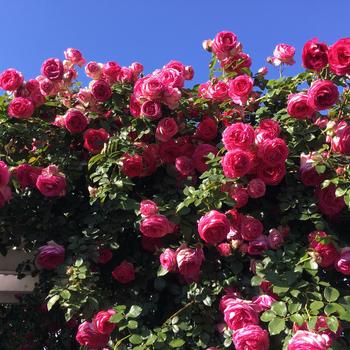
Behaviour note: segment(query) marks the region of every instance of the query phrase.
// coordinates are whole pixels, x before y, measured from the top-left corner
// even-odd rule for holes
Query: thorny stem
[[[178,315],[186,309],[195,303],[197,302],[194,300],[193,300],[191,301],[183,306],[183,307],[170,316],[163,324],[162,326],[166,325],[169,321]]]

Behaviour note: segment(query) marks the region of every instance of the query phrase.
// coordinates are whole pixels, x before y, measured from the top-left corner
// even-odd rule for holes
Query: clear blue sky
[[[277,43],[284,42],[296,46],[297,50],[295,67],[287,69],[286,74],[300,70],[300,61],[301,49],[305,41],[315,37],[330,44],[342,37],[350,37],[349,15],[350,11],[350,0],[295,0],[290,1],[230,0],[219,1],[171,0],[84,0],[80,1],[68,0],[10,0],[1,2],[1,47],[0,70],[11,67],[16,68],[24,73],[26,79],[38,75],[42,60],[51,57],[63,58],[63,52],[68,46],[80,49],[86,59],[102,62],[114,60],[123,65],[127,65],[136,60],[144,64],[147,73],[173,59],[178,59],[184,63],[193,65],[195,70],[195,83],[207,80],[207,66],[210,56],[202,49],[201,44],[204,39],[213,37],[218,31],[227,30],[235,32],[243,44],[244,51],[252,56],[254,70],[265,64],[265,58],[271,54]]]

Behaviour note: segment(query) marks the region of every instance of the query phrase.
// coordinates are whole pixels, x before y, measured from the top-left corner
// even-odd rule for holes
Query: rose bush
[[[126,68],[115,62],[87,62],[79,50],[69,47],[64,53],[65,60],[50,57],[41,65],[41,75],[32,80],[11,67],[0,74],[0,87],[5,91],[0,97],[0,253],[5,254],[14,247],[34,254],[32,261],[23,261],[17,268],[19,279],[27,274],[38,275],[38,282],[32,295],[16,295],[19,304],[0,306],[0,349],[6,349],[183,349],[290,350],[313,349],[350,349],[350,236],[346,229],[350,223],[350,38],[344,38],[331,45],[315,39],[306,42],[301,54],[304,71],[294,77],[284,77],[281,72],[296,62],[294,46],[279,43],[267,61],[280,69],[280,79],[266,79],[269,68],[263,67],[255,74],[250,69],[252,61],[235,34],[226,30],[203,42],[203,48],[211,53],[209,80],[191,88],[185,83],[194,77],[193,68],[175,60],[148,74],[144,73],[142,64],[135,62]],[[81,72],[91,79],[87,87],[81,87],[76,80]]]

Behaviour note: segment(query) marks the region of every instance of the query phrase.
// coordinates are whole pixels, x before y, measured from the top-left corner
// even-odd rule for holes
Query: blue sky
[[[86,59],[102,62],[113,60],[123,65],[127,65],[136,60],[144,64],[146,73],[174,59],[178,59],[184,63],[193,65],[195,72],[195,82],[204,82],[208,77],[207,67],[210,55],[202,49],[201,44],[204,39],[213,38],[218,31],[227,30],[235,32],[243,44],[244,50],[252,57],[254,70],[265,64],[265,60],[272,52],[276,44],[282,42],[294,45],[297,49],[295,66],[286,70],[286,74],[292,74],[300,70],[300,62],[301,50],[305,41],[315,37],[330,44],[342,37],[350,37],[349,17],[350,9],[350,0],[334,0],[330,2],[326,0],[262,1],[256,0],[244,1],[226,0],[222,1],[160,0],[85,0],[81,1],[67,0],[16,0],[2,2],[0,27],[2,32],[0,70],[11,67],[22,71],[27,79],[38,75],[42,61],[50,57],[63,58],[63,52],[68,46],[80,49]]]

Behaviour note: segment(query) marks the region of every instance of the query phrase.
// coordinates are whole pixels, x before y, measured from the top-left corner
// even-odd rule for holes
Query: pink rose
[[[161,106],[159,102],[151,101],[145,101],[141,106],[140,114],[152,120],[156,120],[160,118],[161,118],[162,114]]]
[[[214,83],[210,82],[206,93],[207,97],[215,102],[219,102],[224,101],[229,98],[228,93],[228,86],[225,82],[221,81],[219,81]]]
[[[58,167],[54,165],[50,165],[43,169],[41,173],[38,177],[36,183],[37,188],[44,196],[49,197],[60,197],[65,196],[66,192],[66,182],[65,175],[59,171]]]
[[[72,48],[67,48],[64,52],[64,54],[65,58],[73,64],[75,64],[79,66],[80,67],[82,67],[85,63],[86,62],[82,55],[82,54],[79,50]]]
[[[178,88],[182,88],[184,84],[184,78],[182,73],[177,70],[173,68],[168,67],[162,69],[157,76],[160,80],[163,85]]]
[[[135,270],[133,264],[127,261],[128,260],[123,260],[119,265],[115,267],[112,273],[113,278],[117,280],[118,282],[123,284],[127,284],[131,282],[135,279]]]
[[[344,154],[349,155],[350,153],[350,126],[345,123],[346,124],[340,124],[335,130],[335,135],[332,139],[331,143],[333,152],[341,153]]]
[[[170,221],[168,220],[166,216],[160,214],[156,214],[145,218],[141,221],[140,228],[140,230],[143,235],[147,237],[155,238],[159,238],[164,236],[173,232],[175,228],[174,224]]]
[[[176,253],[173,249],[168,248],[164,250],[164,251],[160,256],[160,262],[163,268],[168,271],[170,272],[174,272],[177,270],[177,266]]]
[[[319,186],[324,179],[324,175],[322,174],[318,174],[313,164],[314,164],[315,160],[314,158],[318,158],[316,154],[313,154],[316,152],[312,152],[309,154],[301,153],[300,158],[300,179],[305,186]]]
[[[116,326],[116,324],[112,323],[109,322],[109,320],[116,312],[112,309],[110,309],[106,311],[99,311],[94,317],[92,321],[94,327],[97,331],[98,333],[103,334],[109,335],[112,333]]]
[[[289,95],[288,98],[287,110],[288,114],[297,119],[305,119],[309,118],[314,114],[314,110],[309,106],[308,101],[308,95],[305,93],[295,93]]]
[[[248,195],[252,198],[259,198],[264,196],[266,191],[266,186],[264,182],[260,178],[257,178],[250,180],[247,187],[247,191]]]
[[[251,147],[254,143],[255,135],[253,127],[249,124],[245,124],[240,122],[231,125],[227,127],[224,131],[222,135],[222,140],[225,147],[228,151],[234,150],[236,148],[240,148],[247,149]]]
[[[109,335],[107,334],[103,334],[98,332],[92,323],[86,321],[79,325],[76,337],[77,342],[82,346],[86,346],[89,349],[98,349],[102,348],[106,346],[109,339]]]
[[[196,147],[196,148],[192,156],[196,170],[202,173],[208,170],[208,166],[205,162],[209,160],[207,156],[211,153],[215,155],[216,155],[218,151],[216,147],[212,145],[208,144],[201,144]]]
[[[80,111],[76,109],[69,109],[66,113],[64,119],[64,124],[66,129],[71,133],[79,133],[83,132],[86,128],[88,124],[88,120],[86,116]]]
[[[350,247],[345,247],[340,251],[340,255],[339,256],[336,260],[334,265],[336,270],[344,275],[349,276],[350,276]]]
[[[278,122],[268,118],[267,119],[263,119],[256,130],[256,140],[258,144],[265,140],[266,138],[273,139],[279,136],[281,132],[281,129]]]
[[[233,102],[240,105],[244,105],[247,101],[250,94],[253,88],[253,79],[247,75],[240,75],[234,79],[229,81],[229,91],[228,93]]]
[[[229,190],[229,195],[235,202],[235,208],[241,208],[247,205],[249,198],[247,190],[240,185],[234,185],[236,186],[232,186]]]
[[[187,283],[198,282],[200,273],[200,269],[201,265],[204,260],[204,254],[202,249],[198,248],[194,249],[185,247],[179,247],[176,252],[176,259],[179,270],[179,272],[184,278]]]
[[[288,156],[288,148],[284,140],[280,138],[276,138],[274,139],[268,139],[259,144],[257,155],[267,166],[273,167],[285,162]]]
[[[350,74],[350,38],[342,38],[335,43],[329,47],[328,56],[329,63],[331,71],[338,75]]]
[[[103,65],[102,72],[104,79],[106,79],[110,85],[118,81],[119,79],[119,75],[121,70],[121,66],[116,62],[113,61],[109,61]]]
[[[306,331],[297,331],[297,332],[288,343],[288,350],[306,350],[310,349],[315,350],[327,350],[328,346],[329,338],[327,335],[321,335],[314,333]]]
[[[8,91],[14,91],[20,88],[24,80],[22,73],[14,69],[10,68],[2,72],[0,76],[0,87],[5,90]]]
[[[158,77],[150,76],[149,77],[145,77],[142,81],[140,88],[140,92],[142,96],[143,97],[150,100],[154,100],[160,97],[161,94],[163,90],[163,85],[161,81]]]
[[[158,213],[159,209],[156,203],[151,200],[142,200],[140,204],[140,212],[143,217],[148,217],[154,215]]]
[[[244,240],[251,241],[256,239],[261,235],[262,235],[264,227],[260,220],[248,215],[241,217],[241,222],[240,231],[241,235]]]
[[[337,101],[339,96],[339,92],[337,86],[332,82],[328,80],[318,80],[314,81],[308,91],[308,105],[312,108],[317,111],[324,110],[331,108]]]
[[[224,313],[224,319],[228,327],[233,330],[236,331],[240,329],[249,325],[255,325],[259,324],[259,319],[258,314],[250,304],[244,303],[236,303],[229,305],[225,308]]]
[[[328,64],[328,58],[327,56],[328,48],[327,44],[318,42],[318,39],[312,39],[305,43],[302,53],[302,61],[305,68],[319,72]]]
[[[234,345],[236,350],[268,350],[270,345],[268,332],[257,325],[248,325],[244,327],[235,331],[232,337]]]
[[[341,212],[341,210],[345,207],[345,203],[343,197],[336,197],[335,194],[336,187],[332,184],[327,187],[323,189],[320,188],[316,190],[316,196],[318,200],[318,207],[321,213],[326,214],[324,215],[332,216],[337,214]]]
[[[109,262],[112,259],[113,255],[112,251],[110,249],[106,248],[99,248],[98,251],[99,254],[97,262],[100,264],[105,264]]]
[[[109,135],[105,129],[101,128],[99,129],[89,129],[85,131],[84,136],[84,148],[90,152],[94,154],[96,154],[100,153],[103,148],[105,143],[109,140]]]
[[[85,72],[87,76],[95,80],[97,80],[101,78],[102,74],[102,70],[103,66],[101,63],[96,63],[98,62],[90,61],[85,67]]]
[[[33,115],[35,107],[33,102],[31,99],[22,97],[15,97],[10,103],[8,107],[8,113],[10,117],[12,117],[22,119],[27,119],[31,117]]]
[[[267,238],[268,244],[270,249],[274,249],[274,250],[278,249],[283,245],[284,241],[284,237],[279,230],[278,230],[274,228],[269,231],[269,234]]]
[[[49,244],[44,246],[41,246],[38,250],[35,261],[38,266],[45,269],[50,270],[56,269],[58,266],[64,263],[65,255],[65,248],[62,246],[55,243],[54,243]]]
[[[167,105],[169,109],[173,110],[178,107],[179,101],[181,97],[181,92],[178,88],[170,87],[172,86],[168,86],[164,88],[162,99],[163,103]]]
[[[294,58],[295,52],[295,48],[292,46],[287,44],[281,43],[276,46],[274,52],[273,51],[273,56],[268,59],[273,65],[278,66],[282,64],[292,65],[295,63]]]
[[[270,309],[273,303],[276,302],[276,299],[269,295],[259,295],[261,296],[253,297],[252,301],[257,312],[259,312],[259,313]]]
[[[240,51],[241,51],[241,44],[238,42],[237,37],[234,33],[227,31],[222,31],[217,34],[211,44],[211,48],[214,53],[218,58],[220,60],[221,60],[227,57],[232,56],[236,54]]]
[[[169,141],[173,136],[175,136],[178,131],[178,126],[174,118],[167,117],[162,119],[161,119],[158,124],[156,129],[155,136],[158,141],[165,142]]]
[[[122,163],[121,172],[126,176],[130,177],[130,178],[142,176],[141,175],[143,169],[143,166],[142,157],[138,154],[131,155],[127,154],[125,154],[122,159]]]
[[[277,185],[281,182],[284,177],[286,173],[286,168],[284,163],[282,163],[278,165],[274,167],[273,167],[263,164],[260,165],[257,169],[257,176],[268,185]]]
[[[335,246],[332,241],[326,243],[321,241],[329,236],[323,231],[315,231],[310,233],[308,238],[310,243],[310,247],[316,252],[317,259],[317,263],[323,268],[328,268],[333,265],[339,256],[338,250]]]
[[[207,117],[202,120],[198,125],[195,133],[195,137],[200,139],[204,141],[211,141],[216,138],[218,130],[218,126],[216,120],[213,118]]]
[[[135,77],[136,77],[141,73],[143,72],[144,68],[142,64],[138,62],[133,62],[130,66],[129,68],[131,69]]]
[[[179,156],[181,157],[177,157],[175,161],[175,166],[178,172],[183,176],[188,176],[194,173],[195,168],[193,162],[194,161],[190,158],[185,156]]]
[[[10,177],[10,171],[9,173],[8,167],[5,162],[1,161],[0,162],[0,187],[4,187],[5,186],[9,183]]]
[[[93,81],[90,87],[91,92],[94,98],[99,102],[106,102],[112,95],[112,91],[110,87],[106,81],[102,80],[97,80]]]
[[[33,188],[36,186],[36,182],[38,177],[41,173],[43,168],[39,167],[34,167],[27,164],[22,164],[13,169],[13,170],[21,188],[23,189],[27,187],[29,187]]]
[[[232,255],[232,251],[231,246],[229,243],[220,243],[219,245],[218,243],[217,249],[220,255],[226,257]]]
[[[252,153],[248,152],[241,149],[234,149],[234,150],[227,152],[222,159],[221,163],[225,177],[232,178],[242,177],[248,173],[252,168],[253,164],[252,163]]]
[[[50,58],[46,60],[42,63],[41,70],[41,74],[47,78],[53,81],[57,81],[62,79],[63,77],[64,69],[63,64],[59,59],[55,58]]]
[[[256,255],[260,255],[266,251],[269,248],[268,243],[267,237],[264,235],[260,235],[260,236],[253,240],[249,241],[247,249],[247,253],[254,256]]]
[[[226,237],[230,230],[230,223],[225,214],[219,212],[215,210],[212,210],[200,218],[198,222],[198,232],[200,236],[206,243],[211,244],[217,244],[226,239]]]

